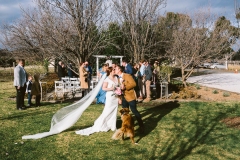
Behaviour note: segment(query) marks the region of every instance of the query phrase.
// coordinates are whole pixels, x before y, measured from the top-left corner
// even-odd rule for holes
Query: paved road
[[[220,89],[233,92],[240,93],[240,73],[238,73],[219,71],[210,70],[211,73],[209,74],[199,76],[189,77],[189,80],[188,78],[187,82],[192,83],[200,84],[200,85],[209,87],[214,88]]]

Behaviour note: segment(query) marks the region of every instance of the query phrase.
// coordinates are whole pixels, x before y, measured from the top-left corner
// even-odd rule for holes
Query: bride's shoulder
[[[105,82],[108,82],[109,81],[109,77],[105,77],[107,78],[103,81]]]

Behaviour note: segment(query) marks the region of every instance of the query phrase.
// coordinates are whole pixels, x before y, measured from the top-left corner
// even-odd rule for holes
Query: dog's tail
[[[116,130],[112,137],[112,139],[117,140],[121,138],[122,138],[124,132],[120,129],[119,129],[117,130]]]

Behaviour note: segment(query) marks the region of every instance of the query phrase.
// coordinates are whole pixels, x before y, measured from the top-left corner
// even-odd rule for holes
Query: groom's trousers
[[[131,102],[126,101],[126,100],[123,96],[122,101],[122,108],[129,108],[130,105],[130,108],[133,114],[135,115],[136,119],[137,120],[140,127],[144,127],[143,122],[141,116],[136,107],[136,100],[130,101]]]

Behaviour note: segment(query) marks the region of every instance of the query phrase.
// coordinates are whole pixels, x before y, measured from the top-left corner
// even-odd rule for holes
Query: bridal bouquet
[[[120,97],[123,93],[119,85],[118,85],[114,87],[114,93],[111,95],[114,95],[118,97]]]
[[[112,97],[113,95],[117,97],[118,97],[118,103],[121,104],[122,104],[122,97],[120,97],[124,94],[123,93],[119,85],[118,85],[114,87],[114,92],[113,90],[114,94],[113,92]]]

